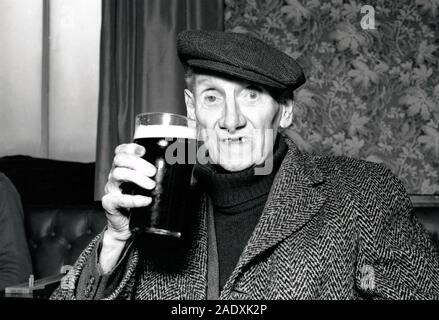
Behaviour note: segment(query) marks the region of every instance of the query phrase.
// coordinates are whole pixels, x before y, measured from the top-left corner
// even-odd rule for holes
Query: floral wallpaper
[[[403,181],[410,194],[439,194],[439,0],[382,0],[365,2],[334,0],[226,0],[225,25],[227,31],[249,33],[277,47],[296,59],[304,69],[308,82],[295,93],[296,103],[294,125],[286,131],[304,151],[320,154],[345,155],[385,164]],[[375,29],[362,29],[360,22],[364,15],[360,7],[365,4],[372,6],[375,12]]]

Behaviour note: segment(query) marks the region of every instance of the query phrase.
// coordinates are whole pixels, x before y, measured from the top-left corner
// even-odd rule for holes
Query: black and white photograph
[[[146,300],[166,318],[220,318],[230,315],[264,318],[277,308],[293,308],[296,300],[439,300],[439,0],[0,0],[0,304],[24,301],[54,303],[58,300]],[[158,307],[156,300],[168,301]]]

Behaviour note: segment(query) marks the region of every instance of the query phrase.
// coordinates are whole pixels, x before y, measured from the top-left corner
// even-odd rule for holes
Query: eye
[[[216,102],[217,98],[216,96],[212,95],[206,95],[205,97],[205,101],[209,103],[213,103]]]
[[[259,100],[262,92],[262,89],[256,86],[249,86],[243,90],[243,96],[246,101],[253,103]]]
[[[222,102],[222,98],[220,94],[214,90],[209,90],[205,92],[204,91],[202,99],[204,104],[208,106],[212,106],[220,104]]]
[[[254,91],[250,91],[248,95],[250,99],[254,100],[258,98],[259,95],[258,92]]]

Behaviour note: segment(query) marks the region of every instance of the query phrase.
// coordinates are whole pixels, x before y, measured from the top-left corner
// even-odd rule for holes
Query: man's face
[[[281,118],[285,115],[286,106],[278,104],[264,87],[244,80],[232,80],[213,75],[195,74],[193,92],[185,91],[188,116],[197,119],[201,137],[204,141],[211,160],[229,171],[240,171],[255,165],[262,164],[272,153],[274,142]]]

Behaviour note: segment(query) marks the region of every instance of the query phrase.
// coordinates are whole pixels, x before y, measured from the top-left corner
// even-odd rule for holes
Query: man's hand
[[[151,179],[156,173],[156,169],[152,164],[141,158],[145,154],[145,149],[137,144],[131,143],[120,145],[116,148],[112,168],[109,174],[108,181],[105,187],[105,194],[102,199],[102,205],[106,212],[107,222],[107,229],[104,235],[103,244],[100,256],[100,264],[104,272],[108,272],[116,263],[119,256],[122,251],[126,241],[130,238],[131,234],[129,227],[129,218],[127,214],[129,209],[148,206],[153,200],[149,197],[138,195],[132,195],[122,194],[121,184],[125,182],[131,182],[145,189],[152,190],[155,186],[155,182]]]

